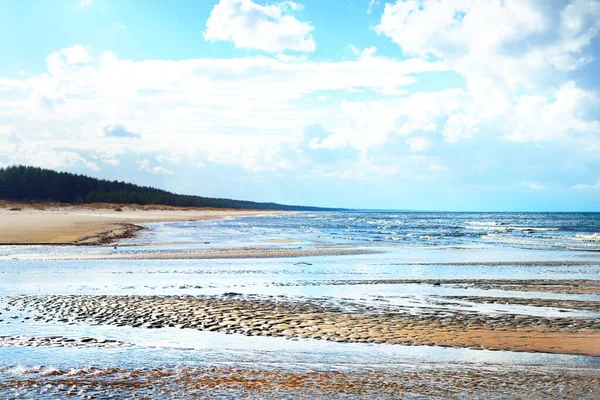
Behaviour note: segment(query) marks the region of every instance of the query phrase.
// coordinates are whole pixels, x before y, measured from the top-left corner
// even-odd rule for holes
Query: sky
[[[247,0],[46,0],[0,0],[0,161],[0,166],[25,164],[148,185],[186,194],[333,207],[470,211],[600,211],[600,0],[317,0],[281,1]]]

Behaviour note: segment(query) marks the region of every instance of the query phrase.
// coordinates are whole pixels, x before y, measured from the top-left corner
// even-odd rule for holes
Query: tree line
[[[137,185],[120,181],[112,181],[81,175],[28,166],[10,166],[5,168],[0,168],[0,199],[18,201],[45,201],[77,204],[92,203],[109,203],[151,205],[165,205],[183,207],[202,207],[244,209],[286,210],[303,210],[307,211],[332,210],[324,208],[284,205],[270,202],[266,203],[248,201],[177,194],[156,188]]]

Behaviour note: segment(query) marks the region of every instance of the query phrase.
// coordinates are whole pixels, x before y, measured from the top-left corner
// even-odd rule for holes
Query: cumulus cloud
[[[583,116],[572,106],[589,107],[594,99],[571,82],[563,81],[565,74],[557,74],[556,70],[566,72],[577,70],[592,60],[591,54],[586,54],[587,49],[600,30],[600,3],[594,0],[578,0],[552,5],[537,1],[505,0],[399,0],[386,5],[376,32],[390,38],[408,55],[423,58],[433,56],[447,63],[451,69],[467,79],[467,88],[460,112],[449,116],[442,133],[449,142],[472,138],[487,124],[500,124],[508,122],[506,137],[510,140],[544,140],[563,137],[570,132],[595,130],[597,122],[592,118]]]
[[[175,174],[171,171],[161,166],[152,166],[149,160],[145,159],[141,160],[143,161],[138,162],[139,169],[140,171],[149,172],[153,174],[162,175],[171,175]]]
[[[123,138],[133,138],[137,139],[141,138],[141,135],[127,130],[123,124],[119,124],[115,125],[108,125],[103,128],[104,135],[108,137]]]
[[[6,159],[6,164],[11,165],[15,165],[19,164],[43,167],[45,168],[58,169],[74,167],[83,167],[95,172],[100,169],[97,164],[84,158],[81,154],[70,149],[60,148],[55,148],[33,143],[25,143],[14,146],[9,153],[0,152],[0,156],[4,155]]]
[[[563,70],[572,70],[588,62],[591,57],[581,54],[600,30],[600,4],[595,0],[577,0],[567,3],[548,5],[538,1],[506,0],[399,0],[392,4],[386,4],[380,23],[375,29],[379,33],[388,36],[409,54],[423,56],[429,54],[451,61],[461,68],[466,68],[466,61],[473,63],[474,68],[491,70],[510,67],[504,76],[507,80],[514,73],[513,79],[521,79],[523,72],[518,72],[519,67],[527,72],[547,67]],[[489,62],[492,56],[494,63]]]
[[[51,53],[47,58],[48,69],[46,73],[35,75],[26,74],[18,79],[0,79],[0,123],[13,125],[35,143],[64,143],[80,149],[118,154],[126,152],[161,152],[173,157],[183,156],[221,164],[237,164],[250,171],[264,171],[290,168],[290,162],[281,156],[281,149],[301,143],[306,123],[333,123],[337,131],[340,103],[317,104],[304,101],[316,93],[343,91],[352,88],[374,91],[398,88],[414,82],[413,73],[446,70],[447,64],[420,60],[397,60],[377,56],[374,49],[359,51],[355,59],[336,62],[318,62],[300,58],[286,59],[259,57],[249,57],[237,59],[195,59],[176,61],[141,61],[121,60],[108,51],[95,57],[82,45]],[[368,149],[385,142],[387,135],[385,130],[372,136],[351,127],[351,137],[341,141]],[[426,101],[414,98],[401,104],[416,120],[427,119],[418,107]],[[349,104],[342,106],[348,117],[362,106]],[[361,107],[376,112],[377,104]],[[107,137],[139,140],[106,140]],[[126,126],[111,121],[128,121]],[[358,123],[365,129],[371,129],[370,125]]]
[[[293,170],[302,159],[319,164],[313,168],[328,177],[341,173],[396,173],[417,178],[456,169],[449,156],[436,159],[428,151],[435,142],[436,155],[457,147],[447,144],[460,142],[462,147],[479,140],[503,146],[564,146],[572,152],[586,152],[587,165],[597,163],[600,150],[597,94],[577,85],[576,71],[594,60],[587,47],[599,32],[597,2],[578,0],[551,5],[541,1],[489,0],[407,0],[386,5],[376,31],[398,44],[409,57],[401,60],[378,55],[376,47],[352,48],[352,57],[341,61],[311,60],[307,55],[314,47],[311,23],[302,21],[299,5],[288,1],[262,6],[249,0],[220,1],[212,11],[206,29],[206,40],[227,40],[239,47],[275,52],[298,50],[302,55],[247,56],[233,59],[139,60],[122,59],[108,51],[98,54],[79,44],[48,55],[46,72],[37,74],[26,73],[18,78],[0,78],[0,122],[41,147],[80,154],[84,163],[87,150],[112,156],[99,159],[99,165],[117,163],[128,152],[149,160],[144,170],[156,173],[169,173],[158,168],[174,159],[190,161],[190,165],[235,165],[251,172]],[[418,92],[419,82],[441,80],[447,75],[461,77],[454,89]],[[14,152],[15,143],[0,147],[0,158],[28,157],[25,152]],[[328,170],[327,157],[339,159],[349,154],[352,160]],[[411,174],[409,164],[398,164],[397,157],[414,157],[413,167],[422,169]],[[305,135],[306,125],[322,126],[320,135]],[[285,33],[289,27],[300,27],[290,36]],[[126,120],[127,126],[109,124]]]
[[[444,126],[442,134],[448,142],[455,142],[461,139],[471,138],[479,130],[478,121],[474,116],[469,116],[462,114],[451,114],[448,118]]]
[[[76,45],[52,53],[45,59],[50,72],[57,72],[64,68],[68,65],[83,64],[91,61],[91,55],[87,49],[80,45]]]
[[[315,42],[311,34],[313,28],[309,22],[303,22],[294,17],[294,13],[302,9],[301,5],[291,1],[286,1],[263,6],[256,3],[251,0],[222,0],[214,7],[206,23],[205,39],[212,42],[219,41],[225,41],[232,42],[238,48],[260,50],[273,53],[277,53],[287,50],[303,52],[313,52],[315,48]]]
[[[571,81],[561,86],[556,93],[554,101],[549,101],[545,96],[537,95],[525,95],[520,97],[515,108],[514,117],[508,128],[507,139],[518,142],[531,141],[544,141],[562,138],[570,133],[596,134],[600,132],[600,122],[593,120],[587,120],[581,117],[589,106],[598,102],[592,94],[579,88]]]

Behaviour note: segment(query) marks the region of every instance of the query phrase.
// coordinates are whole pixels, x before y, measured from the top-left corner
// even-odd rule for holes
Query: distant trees
[[[146,205],[165,205],[185,207],[204,207],[246,209],[299,210],[327,210],[322,208],[281,205],[274,203],[266,203],[176,194],[164,190],[117,181],[102,180],[82,175],[26,166],[13,166],[0,169],[0,199],[23,201],[48,201],[80,204],[97,202]]]

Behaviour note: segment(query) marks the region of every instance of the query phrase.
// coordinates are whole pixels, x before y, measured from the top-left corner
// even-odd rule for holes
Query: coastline
[[[123,206],[104,204],[76,205],[59,206],[55,205],[12,203],[5,203],[0,208],[0,245],[86,245],[90,246],[109,245],[121,239],[134,237],[137,233],[145,228],[137,224],[159,222],[192,221],[208,220],[236,216],[246,216],[283,213],[287,211],[186,208],[163,206],[141,206],[135,205]]]
[[[280,212],[253,210],[224,210],[120,207],[100,206],[69,206],[38,211],[33,205],[14,211],[0,208],[0,229],[7,225],[5,214],[22,224],[23,237],[47,225],[62,232],[99,228],[61,244],[68,245],[106,245],[98,248],[58,248],[54,242],[43,248],[4,248],[0,258],[0,272],[5,280],[5,295],[0,297],[0,322],[7,328],[0,337],[0,351],[40,353],[50,350],[66,354],[64,365],[71,367],[68,355],[73,350],[101,354],[105,348],[120,355],[118,369],[137,372],[124,362],[128,351],[140,352],[142,360],[159,345],[157,366],[180,350],[196,356],[205,350],[196,346],[212,334],[218,343],[228,334],[249,354],[246,364],[259,375],[270,373],[264,367],[264,351],[251,348],[263,338],[266,347],[284,340],[297,343],[299,361],[310,351],[338,346],[340,355],[384,354],[388,349],[409,358],[410,368],[421,368],[428,354],[444,354],[456,368],[474,369],[461,358],[474,356],[477,360],[505,359],[507,368],[497,376],[500,383],[514,366],[520,367],[520,353],[530,360],[545,360],[547,355],[568,363],[585,362],[586,369],[574,369],[584,389],[598,383],[597,364],[600,354],[597,344],[600,336],[600,283],[594,274],[600,267],[597,257],[567,257],[558,253],[495,252],[485,256],[460,249],[419,258],[383,245],[351,246],[336,229],[330,235],[341,240],[333,241],[302,232],[320,216],[296,214],[286,218],[261,218],[254,221],[222,221],[211,226],[213,236],[195,224],[183,227],[192,234],[166,234],[148,235],[147,239],[106,246],[113,240],[136,235],[142,223],[199,220]],[[554,370],[529,378],[529,385],[568,377],[557,365]],[[345,377],[335,376],[332,386],[370,371],[367,379],[378,379],[378,375],[361,364]],[[210,368],[217,368],[229,347],[211,348]],[[289,361],[273,353],[267,360],[285,366]],[[214,378],[220,381],[230,372],[216,369]],[[181,331],[181,342],[168,342],[175,331]],[[293,359],[290,380],[295,382],[298,371]],[[455,375],[441,380],[459,386]],[[437,361],[433,365],[446,372],[446,365]],[[490,382],[483,378],[476,382],[478,388]],[[378,232],[388,230],[383,223],[376,224]],[[252,226],[264,224],[266,233]],[[384,251],[383,256],[361,256]],[[434,245],[417,251],[435,251]],[[295,261],[289,257],[316,257]],[[283,368],[272,373],[283,377]],[[240,229],[237,237],[228,229]],[[336,362],[323,362],[330,369]],[[318,258],[327,255],[347,257]]]

